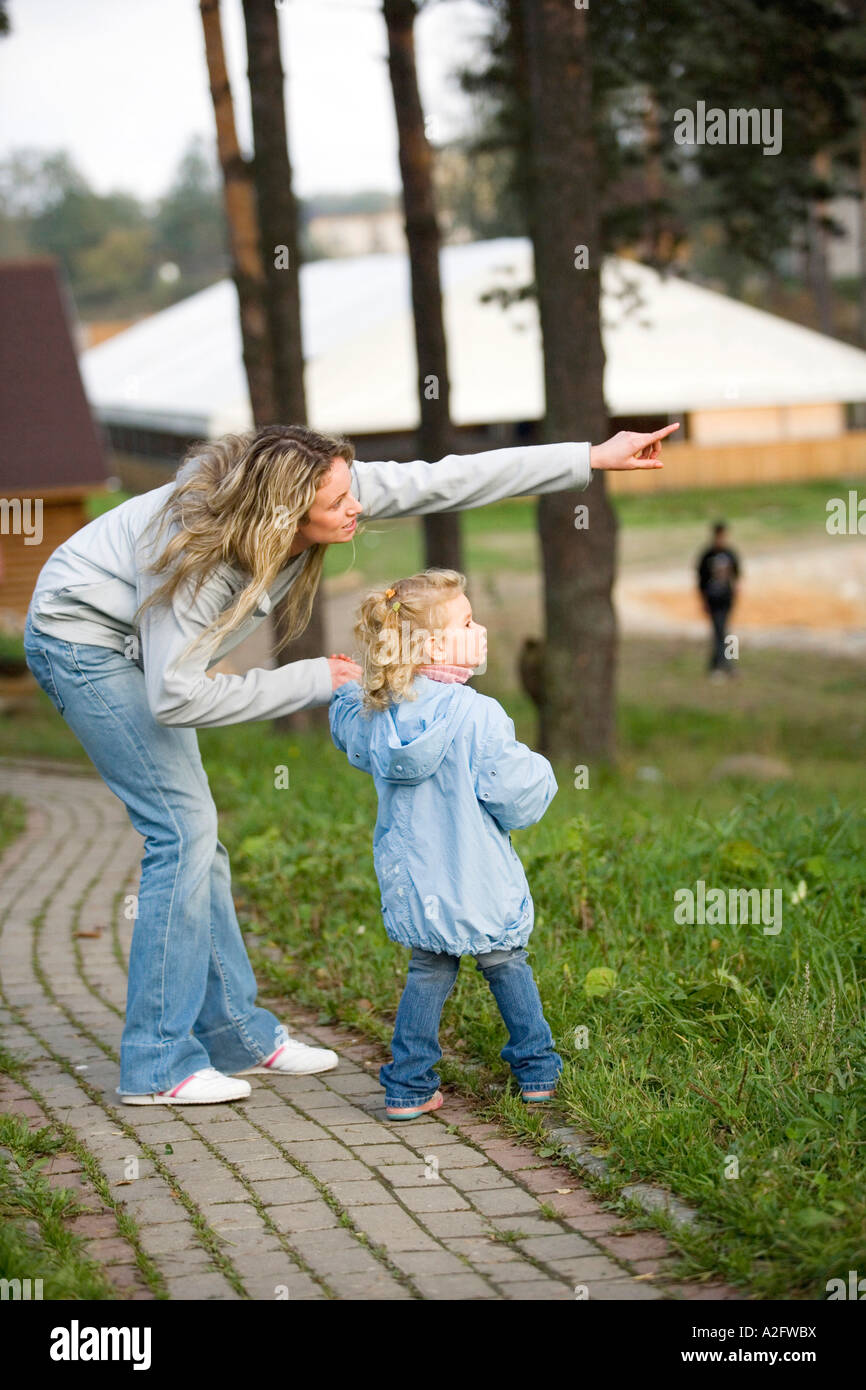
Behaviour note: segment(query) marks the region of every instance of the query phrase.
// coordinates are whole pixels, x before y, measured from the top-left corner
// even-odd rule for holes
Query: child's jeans
[[[455,983],[461,957],[413,948],[405,987],[399,1004],[392,1041],[392,1061],[380,1067],[379,1079],[385,1090],[386,1106],[407,1107],[423,1104],[435,1094],[440,1080],[433,1068],[442,1055],[438,1040],[441,1010]],[[474,958],[489,984],[510,1036],[499,1056],[509,1064],[522,1092],[554,1088],[564,1064],[554,1049],[552,1033],[544,1017],[540,997],[524,947],[485,953]]]

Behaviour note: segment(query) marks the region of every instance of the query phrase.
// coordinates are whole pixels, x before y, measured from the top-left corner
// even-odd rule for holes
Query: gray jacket
[[[132,623],[137,607],[162,579],[147,573],[146,528],[175,485],[175,480],[116,506],[78,531],[54,551],[42,568],[30,605],[31,622],[39,631],[72,642],[113,648],[136,660],[143,670],[149,704],[157,721],[167,725],[206,727],[270,718],[329,702],[334,691],[327,657],[292,662],[272,670],[255,668],[244,675],[218,674],[211,677],[205,673],[258,626],[298,578],[309,555],[308,550],[289,560],[254,613],[208,655],[207,650],[184,656],[184,649],[233,599],[246,581],[243,572],[229,564],[219,564],[204,582],[194,602],[178,593],[170,605],[158,605],[145,610],[138,627]],[[353,462],[351,490],[364,509],[361,519],[388,518],[473,508],[514,496],[587,488],[591,479],[589,443],[565,443],[494,450],[475,455],[450,455],[435,463]]]

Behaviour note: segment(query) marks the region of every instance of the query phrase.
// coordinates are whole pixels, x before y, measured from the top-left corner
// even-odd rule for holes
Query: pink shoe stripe
[[[195,1073],[193,1073],[172,1089],[170,1091],[159,1093],[169,1095],[173,1097],[177,1095],[178,1093],[188,1082],[194,1078]]]
[[[283,1044],[268,1058],[265,1061],[262,1065],[269,1067],[274,1063],[285,1048],[287,1044]]]

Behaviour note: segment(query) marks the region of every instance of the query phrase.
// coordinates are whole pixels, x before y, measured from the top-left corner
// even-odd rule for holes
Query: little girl
[[[515,740],[513,722],[496,701],[464,685],[486,655],[486,630],[473,620],[462,573],[430,568],[364,599],[355,628],[362,679],[345,683],[334,693],[329,711],[333,740],[354,766],[372,774],[380,800],[372,847],[388,937],[411,948],[407,982],[399,1005],[392,1042],[393,1060],[379,1069],[388,1117],[407,1121],[443,1105],[435,1064],[442,1056],[438,1041],[441,1010],[455,983],[461,955],[474,956],[491,989],[510,1036],[500,1056],[510,1064],[525,1103],[550,1099],[562,1069],[525,950],[535,915],[526,877],[508,832],[538,822],[558,789],[549,761]]]

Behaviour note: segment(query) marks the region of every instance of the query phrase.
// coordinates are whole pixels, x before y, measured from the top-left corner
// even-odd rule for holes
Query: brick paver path
[[[27,1116],[31,1124],[67,1124],[78,1150],[51,1160],[51,1183],[74,1188],[87,1210],[74,1223],[120,1298],[517,1300],[741,1298],[726,1285],[664,1282],[672,1260],[666,1240],[656,1233],[629,1233],[628,1222],[604,1210],[570,1169],[549,1163],[477,1119],[469,1105],[450,1094],[438,1115],[402,1124],[387,1121],[377,1070],[385,1054],[345,1029],[317,1026],[313,1012],[277,1007],[294,1037],[338,1050],[340,1067],[321,1076],[252,1078],[253,1094],[243,1102],[211,1106],[134,1108],[120,1104],[115,1093],[132,922],[123,914],[124,895],[135,892],[142,845],[122,806],[97,777],[0,762],[0,786],[28,803],[28,826],[0,863],[0,1021],[3,1044],[25,1062],[25,1086],[0,1076],[0,1108]]]

